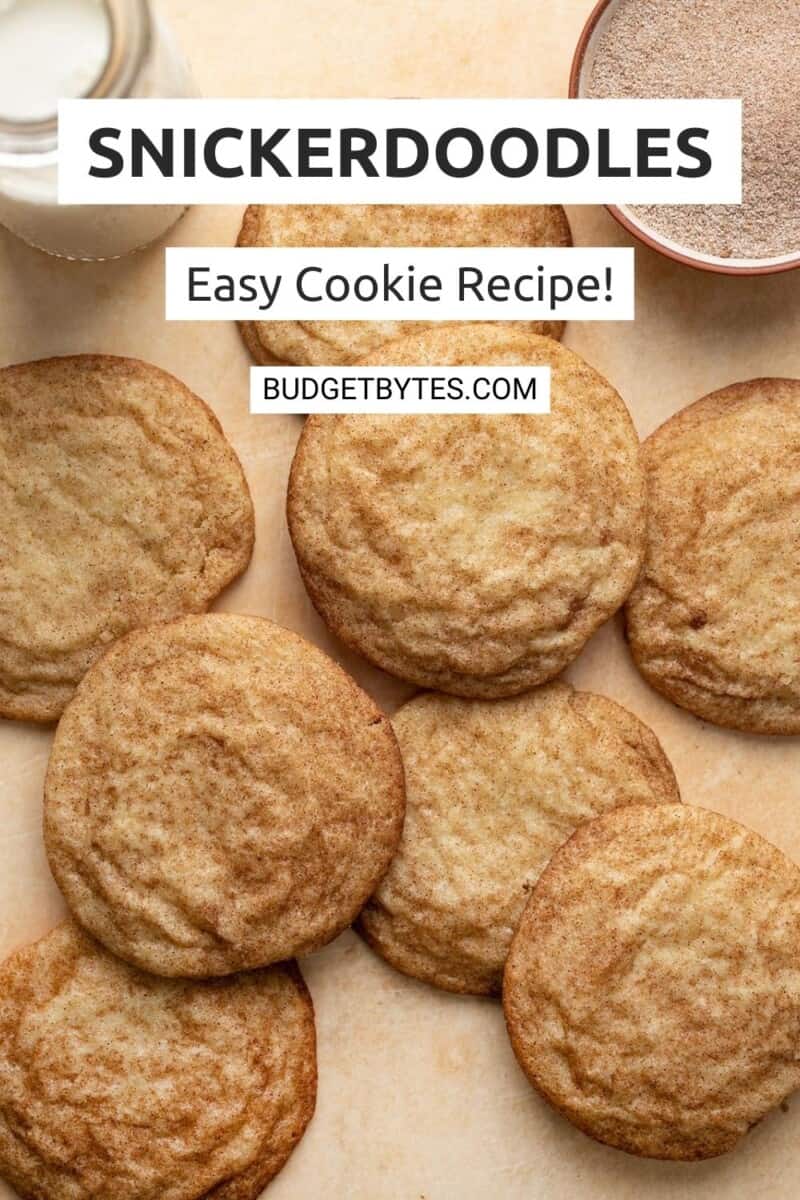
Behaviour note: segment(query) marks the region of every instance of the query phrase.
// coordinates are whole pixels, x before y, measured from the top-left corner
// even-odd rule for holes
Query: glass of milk
[[[195,94],[189,70],[148,0],[0,0],[0,223],[27,242],[54,255],[76,259],[96,260],[119,257],[156,240],[186,211],[180,206],[57,206],[57,103],[60,98],[90,97],[183,97]]]

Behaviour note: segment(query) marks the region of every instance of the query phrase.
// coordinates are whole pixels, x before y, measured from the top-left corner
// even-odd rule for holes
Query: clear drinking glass
[[[57,206],[57,123],[55,114],[44,121],[19,121],[0,117],[0,223],[30,244],[54,255],[73,259],[96,260],[119,257],[153,242],[167,231],[185,211],[185,206]],[[178,98],[196,95],[189,69],[170,33],[147,0],[104,0],[110,23],[110,52],[102,74],[87,95],[106,98]]]

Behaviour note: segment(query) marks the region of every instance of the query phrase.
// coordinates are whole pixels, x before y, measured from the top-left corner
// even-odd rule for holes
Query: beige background
[[[317,1007],[320,1047],[318,1115],[289,1165],[269,1190],[270,1200],[599,1200],[790,1197],[800,1192],[800,1100],[766,1120],[736,1153],[720,1160],[690,1166],[639,1161],[595,1144],[547,1109],[524,1081],[507,1044],[498,1004],[452,997],[396,975],[349,933],[303,965]],[[206,96],[487,95],[564,95],[572,49],[591,0],[244,0],[162,0]],[[285,480],[300,420],[247,415],[247,359],[233,324],[166,324],[163,319],[163,255],[159,247],[116,264],[74,265],[48,259],[0,233],[0,364],[51,354],[93,351],[138,355],[174,372],[214,406],[243,461],[255,500],[258,521],[255,557],[248,574],[224,597],[223,608],[264,614],[307,634],[344,661],[390,710],[404,694],[403,687],[338,650],[311,610],[296,571],[282,513]],[[570,326],[566,341],[609,377],[627,400],[642,435],[703,392],[738,379],[767,374],[800,375],[800,273],[753,280],[703,276],[637,249],[637,322]],[[800,747],[796,740],[755,739],[706,727],[658,698],[635,676],[617,626],[599,632],[569,673],[574,681],[616,697],[653,725],[675,765],[685,798],[738,817],[800,860]],[[0,955],[47,930],[63,908],[46,866],[40,836],[40,797],[51,732],[6,722],[0,728]],[[192,210],[169,238],[180,244],[232,244],[241,213],[222,208]],[[603,209],[571,210],[574,238],[580,244],[626,244],[621,232]],[[13,1194],[0,1182],[0,1200]]]

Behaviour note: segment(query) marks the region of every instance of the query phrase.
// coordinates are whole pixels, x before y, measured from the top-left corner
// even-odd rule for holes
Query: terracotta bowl
[[[719,274],[748,276],[777,273],[800,267],[800,251],[769,259],[720,259],[673,243],[639,221],[635,213],[628,206],[607,205],[607,209],[622,227],[638,241],[668,258],[697,269]],[[625,0],[599,0],[589,17],[580,36],[574,53],[569,80],[569,96],[574,99],[583,95],[583,75],[585,64],[589,61],[596,44],[596,38],[606,25],[613,12]]]

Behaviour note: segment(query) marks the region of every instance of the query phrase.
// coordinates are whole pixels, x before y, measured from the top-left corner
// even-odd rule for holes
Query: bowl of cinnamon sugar
[[[747,275],[774,273],[800,267],[800,24],[796,0],[629,0],[600,0],[583,29],[573,59],[568,95],[583,98],[729,98],[742,99],[742,203],[713,205],[649,205],[607,206],[616,220],[640,242],[679,262],[711,272]]]

